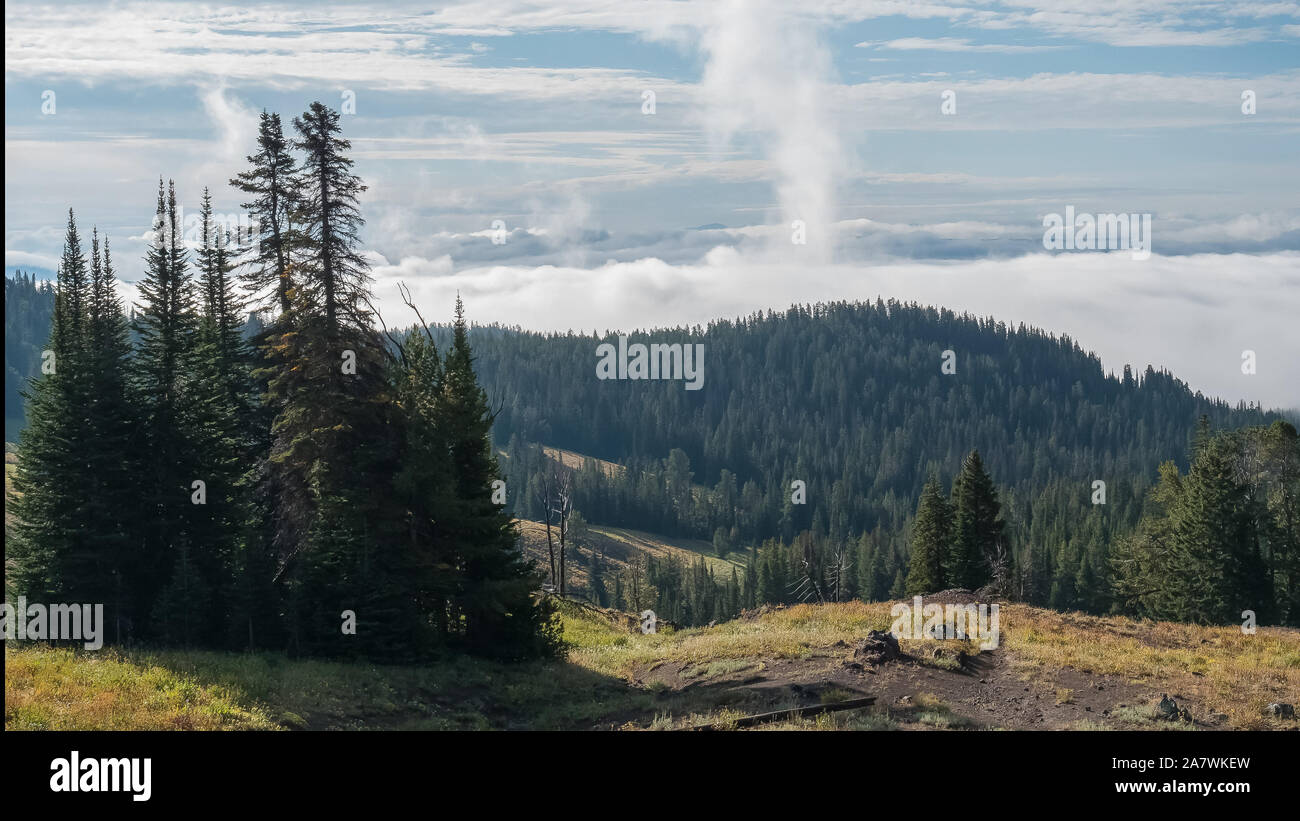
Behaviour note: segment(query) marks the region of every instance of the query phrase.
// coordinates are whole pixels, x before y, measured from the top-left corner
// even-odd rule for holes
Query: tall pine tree
[[[98,479],[92,474],[90,410],[92,391],[87,332],[93,284],[73,212],[69,208],[63,251],[58,268],[54,316],[48,346],[42,353],[42,375],[33,381],[25,395],[28,401],[28,425],[22,436],[11,496],[14,536],[5,553],[15,561],[10,577],[16,593],[38,602],[102,602],[110,589],[111,568],[97,534],[90,529]]]
[[[297,198],[296,163],[283,132],[279,115],[263,111],[260,118],[257,151],[246,158],[251,168],[240,173],[230,181],[233,186],[251,198],[242,204],[254,222],[256,250],[252,255],[243,278],[247,289],[256,296],[259,306],[274,305],[281,315],[288,314],[290,307],[290,294],[294,287],[291,268],[295,231],[291,217],[295,211]]]
[[[997,489],[984,467],[978,451],[972,451],[965,459],[953,487],[954,530],[951,550],[946,568],[947,581],[954,586],[976,590],[992,580],[996,561],[1004,545],[1004,525],[1000,515],[1001,506],[998,500]]]
[[[950,548],[953,528],[953,511],[943,495],[937,478],[932,477],[924,487],[913,526],[909,570],[906,583],[906,591],[909,596],[929,593],[944,589],[945,585],[944,560]]]
[[[452,343],[444,361],[440,421],[450,454],[454,482],[453,498],[443,519],[455,548],[462,579],[455,604],[464,621],[465,639],[474,652],[509,657],[531,657],[552,655],[560,651],[559,639],[546,600],[537,601],[532,594],[540,581],[524,559],[518,545],[518,535],[508,511],[493,498],[493,483],[501,475],[489,440],[493,419],[485,392],[477,382],[462,301],[457,297]]]

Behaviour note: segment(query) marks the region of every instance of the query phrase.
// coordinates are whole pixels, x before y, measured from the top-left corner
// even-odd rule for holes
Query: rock
[[[901,654],[898,641],[891,633],[873,630],[868,632],[866,637],[858,641],[853,650],[852,659],[863,664],[874,665],[898,659]]]
[[[1296,716],[1294,707],[1291,703],[1270,703],[1266,708],[1266,712],[1271,716],[1288,719],[1294,719]]]
[[[1164,720],[1173,720],[1178,718],[1178,708],[1177,703],[1166,694],[1162,694],[1162,698],[1157,707],[1157,717]]]

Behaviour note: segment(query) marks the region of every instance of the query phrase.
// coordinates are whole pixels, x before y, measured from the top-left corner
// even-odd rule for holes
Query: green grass
[[[780,708],[732,685],[785,659],[813,659],[813,664],[836,663],[868,629],[888,629],[890,603],[801,605],[719,625],[647,635],[630,632],[572,604],[561,607],[564,636],[572,647],[567,661],[514,665],[458,656],[420,666],[394,666],[289,658],[282,654],[104,649],[96,652],[8,642],[5,648],[5,729],[524,729],[663,728],[727,721],[744,714]],[[1294,724],[1262,716],[1263,705],[1300,691],[1300,631],[1265,628],[1250,637],[1233,628],[1209,628],[1063,614],[1013,604],[1002,609],[1002,647],[1018,675],[1048,679],[1061,668],[1116,675],[1183,695],[1204,714],[1222,712],[1229,728],[1282,728]],[[907,714],[856,710],[773,725],[778,729],[880,729],[904,722],[912,727],[956,729],[967,723],[946,705],[920,694]],[[1155,721],[1148,706],[1116,710],[1107,723],[1121,728],[1179,729],[1180,722]],[[922,663],[941,666],[928,658],[926,643],[902,641],[903,649]],[[1066,704],[1077,694],[1058,687],[1057,701]],[[837,701],[845,694],[829,689],[822,700]]]
[[[525,725],[536,730],[587,727],[604,717],[651,710],[654,694],[573,664],[558,662],[511,665],[459,656],[425,666],[389,666],[316,660],[291,660],[276,652],[243,654],[200,651],[97,651],[8,644],[5,648],[5,729],[100,729],[123,730],[199,729],[505,729]],[[569,640],[577,636],[594,648],[618,643],[613,629],[575,614],[565,614]]]

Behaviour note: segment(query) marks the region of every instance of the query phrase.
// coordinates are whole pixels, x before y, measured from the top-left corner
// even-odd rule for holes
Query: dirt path
[[[1052,672],[1049,678],[1026,678],[1005,650],[987,651],[967,660],[960,669],[946,669],[910,655],[873,666],[852,665],[844,648],[833,648],[802,659],[767,659],[706,664],[660,663],[638,671],[636,682],[660,693],[664,706],[676,715],[726,707],[746,713],[840,700],[860,696],[876,696],[875,711],[906,729],[945,727],[980,729],[1066,729],[1087,725],[1129,729],[1161,694],[1114,676],[1097,675],[1066,668]],[[1198,725],[1213,727],[1213,720],[1198,721]]]

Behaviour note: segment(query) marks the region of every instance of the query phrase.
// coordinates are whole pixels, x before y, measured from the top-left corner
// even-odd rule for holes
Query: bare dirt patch
[[[863,663],[860,648],[841,643],[803,659],[770,658],[720,665],[716,663],[658,662],[636,670],[632,683],[657,693],[664,711],[701,713],[723,708],[750,713],[866,696],[876,696],[875,712],[886,714],[904,729],[931,729],[924,719],[940,711],[949,717],[942,726],[981,729],[1055,730],[1091,726],[1119,729],[1133,727],[1135,719],[1160,695],[1115,676],[1097,675],[1064,668],[1045,678],[1026,678],[1006,652],[998,650],[966,655],[951,647],[950,657],[965,656],[959,670],[936,666],[918,651],[870,664]]]

